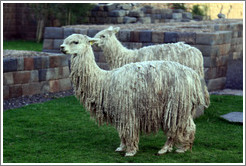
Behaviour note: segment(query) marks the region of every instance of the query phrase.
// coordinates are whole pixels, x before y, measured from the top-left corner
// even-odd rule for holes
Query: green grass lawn
[[[233,124],[221,119],[219,116],[232,111],[243,112],[243,97],[237,96],[223,96],[211,95],[211,106],[206,110],[204,115],[195,120],[197,128],[196,136],[192,152],[187,152],[183,154],[170,153],[160,156],[155,155],[165,142],[165,137],[161,131],[156,135],[146,135],[142,134],[140,138],[139,150],[136,156],[127,158],[121,153],[114,152],[120,142],[116,130],[111,126],[106,125],[98,127],[93,120],[89,118],[89,113],[87,113],[73,96],[53,100],[45,103],[29,105],[18,109],[8,110],[3,113],[3,162],[6,163],[243,163],[243,126],[239,124]]]
[[[3,44],[3,49],[14,50],[22,50],[37,51],[42,51],[43,43],[38,43],[34,41],[17,40],[16,40],[12,41],[4,41]]]

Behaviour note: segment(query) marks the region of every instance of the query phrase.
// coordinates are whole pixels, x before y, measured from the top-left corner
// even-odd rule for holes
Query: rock
[[[173,19],[181,19],[182,17],[182,13],[173,13],[172,16]]]
[[[138,10],[133,10],[129,12],[129,16],[132,17],[143,17],[144,15],[144,13],[142,11]]]
[[[243,124],[243,112],[233,112],[223,115],[219,116],[226,120],[230,122],[234,122]]]
[[[223,19],[225,18],[225,15],[221,13],[220,12],[217,16],[218,18]]]
[[[138,22],[145,24],[147,24],[151,23],[151,18],[149,17],[141,17],[141,19],[140,17]]]
[[[127,24],[128,23],[135,23],[137,21],[136,17],[131,17],[125,16],[123,20],[123,22]]]
[[[186,12],[182,13],[183,20],[184,19],[192,19],[192,13],[188,12]]]
[[[121,17],[126,15],[126,14],[125,10],[112,10],[114,11],[110,11],[109,14],[108,12],[109,16],[114,17]]]

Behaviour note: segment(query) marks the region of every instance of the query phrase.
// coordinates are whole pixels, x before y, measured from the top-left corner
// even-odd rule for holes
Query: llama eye
[[[72,42],[75,44],[78,44],[78,42],[76,41]]]
[[[105,38],[105,36],[103,35],[99,36],[102,38]]]

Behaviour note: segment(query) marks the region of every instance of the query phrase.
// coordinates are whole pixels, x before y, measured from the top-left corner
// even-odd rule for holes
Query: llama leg
[[[178,147],[177,145],[177,149],[176,152],[179,153],[183,153],[188,150],[192,150],[192,148],[195,136],[196,126],[192,118],[189,118],[189,122],[188,122],[187,126],[182,134],[183,136],[184,137],[180,137],[178,141],[180,143]]]
[[[121,135],[121,141],[120,146],[114,151],[118,152],[121,152],[126,150],[126,144],[125,140]]]
[[[158,154],[161,155],[167,153],[167,152],[171,152],[173,150],[172,146],[173,148],[173,139],[170,137],[169,137],[166,142],[162,149],[158,151]]]
[[[125,137],[126,143],[126,151],[125,156],[128,157],[133,156],[137,153],[139,140],[139,133],[140,132],[136,131],[134,132],[130,135],[126,135],[126,139]]]

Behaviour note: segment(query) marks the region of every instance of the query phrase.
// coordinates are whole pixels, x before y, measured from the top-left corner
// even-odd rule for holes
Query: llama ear
[[[113,26],[109,26],[108,30],[112,31],[114,29]]]
[[[100,40],[100,39],[95,38],[87,37],[90,44],[91,45],[92,45],[96,42]]]
[[[115,34],[119,32],[120,28],[121,27],[115,27],[117,28],[113,28],[113,31]]]

